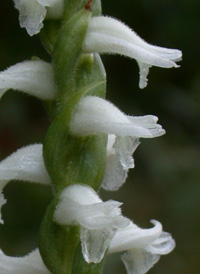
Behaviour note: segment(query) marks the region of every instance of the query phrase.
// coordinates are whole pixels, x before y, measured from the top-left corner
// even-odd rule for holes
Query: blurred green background
[[[107,71],[108,85],[108,98],[129,115],[138,115],[153,114],[159,116],[159,121],[168,133],[164,137],[152,139],[144,139],[134,155],[136,168],[129,172],[129,177],[125,185],[117,193],[102,192],[102,198],[107,199],[115,199],[124,202],[123,213],[142,227],[150,227],[149,219],[157,219],[163,224],[164,230],[172,233],[177,245],[175,250],[169,255],[162,257],[160,261],[149,273],[154,274],[195,274],[200,273],[200,173],[200,56],[199,44],[200,38],[199,32],[200,26],[200,2],[195,0],[186,1],[180,0],[173,1],[147,0],[108,1],[102,0],[104,14],[118,18],[130,26],[142,37],[150,43],[162,46],[181,49],[183,53],[183,60],[179,69],[169,69],[154,68],[150,70],[148,87],[141,91],[138,87],[138,68],[135,61],[118,56],[103,56],[104,63]],[[48,187],[16,182],[11,182],[5,189],[5,193],[8,203],[3,208],[3,217],[6,223],[0,226],[0,246],[8,255],[24,255],[30,251],[38,245],[37,240],[40,223],[51,197],[51,193]],[[42,142],[50,122],[40,101],[36,99],[18,92],[8,91],[0,101],[0,160],[4,158],[22,146]],[[7,0],[0,3],[0,71],[18,62],[29,59],[34,55],[48,61],[49,57],[45,52],[38,37],[29,37],[25,31],[18,26],[18,13],[14,8],[11,0]],[[104,274],[126,274],[125,269],[117,256],[108,257]]]

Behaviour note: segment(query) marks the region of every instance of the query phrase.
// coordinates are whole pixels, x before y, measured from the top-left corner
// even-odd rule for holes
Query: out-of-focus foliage
[[[138,68],[136,62],[119,56],[107,56],[103,58],[107,72],[108,82],[108,98],[116,104],[126,113],[134,115],[154,114],[160,118],[159,122],[167,131],[166,135],[157,139],[143,140],[134,156],[136,168],[130,171],[126,184],[116,193],[102,192],[102,196],[106,199],[115,199],[124,202],[123,212],[135,222],[143,227],[150,227],[149,220],[153,218],[162,222],[165,231],[171,232],[177,243],[176,249],[169,255],[162,257],[160,261],[149,273],[176,274],[199,274],[200,222],[200,95],[200,51],[199,47],[200,11],[199,1],[194,0],[186,1],[180,0],[172,1],[146,0],[108,1],[102,0],[104,13],[120,19],[131,27],[148,42],[162,46],[180,49],[183,51],[183,60],[179,69],[171,69],[151,68],[149,76],[149,83],[146,89],[141,91],[138,87]],[[41,220],[51,195],[47,187],[16,182],[12,182],[6,188],[5,193],[8,203],[3,209],[4,225],[0,227],[0,246],[8,255],[23,255],[37,246],[37,235]],[[10,91],[0,100],[0,160],[22,146],[43,141],[49,122],[42,103],[34,98]],[[18,14],[10,0],[0,2],[0,71],[16,63],[30,58],[34,55],[48,61],[49,57],[42,48],[38,37],[29,38],[24,29],[20,29],[18,22]],[[108,257],[105,274],[127,273],[118,257],[112,256]]]

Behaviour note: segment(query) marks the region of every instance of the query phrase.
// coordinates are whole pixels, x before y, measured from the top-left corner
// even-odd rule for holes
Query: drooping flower
[[[0,73],[0,99],[4,93],[9,89],[13,89],[15,90],[22,91],[31,95],[33,95],[41,99],[48,100],[52,100],[55,96],[55,89],[53,75],[53,70],[51,65],[41,60],[35,61],[25,61],[12,66],[5,70]]]
[[[98,134],[108,134],[107,157],[107,163],[105,175],[102,186],[108,190],[117,190],[126,180],[128,169],[134,167],[134,162],[132,156],[132,154],[139,144],[139,138],[151,138],[163,135],[165,132],[159,124],[157,124],[157,117],[150,115],[139,117],[127,116],[111,103],[101,98],[93,96],[89,96],[81,99],[74,109],[70,125],[70,129],[72,134],[80,136]]]
[[[42,144],[37,144],[35,145],[31,145],[20,149],[15,152],[2,161],[0,163],[0,209],[6,202],[2,193],[3,189],[9,181],[14,180],[18,180],[22,181],[39,183],[47,185],[50,185],[51,181],[49,176],[44,165],[42,153]],[[0,223],[4,223],[1,217],[1,210],[0,213]]]
[[[55,211],[54,216],[55,222],[61,225],[80,225],[81,229],[80,231],[80,235],[82,247],[82,252],[85,260],[89,263],[93,262],[97,263],[101,261],[103,257],[105,252],[109,246],[110,242],[114,235],[116,231],[119,227],[123,227],[129,224],[129,220],[121,215],[121,211],[120,209],[121,203],[112,200],[105,202],[102,201],[97,194],[91,187],[83,185],[79,185],[75,184],[67,187],[64,189],[60,196],[60,200]]]
[[[146,42],[142,39],[132,30],[123,23],[115,19],[108,17],[101,16],[97,17],[92,17],[90,21],[86,37],[84,44],[84,52],[92,52],[120,54],[132,58],[136,59],[139,66],[140,71],[140,75],[139,88],[145,88],[147,84],[147,76],[149,72],[149,68],[152,66],[156,66],[165,68],[178,67],[175,62],[180,61],[182,56],[181,51],[176,49],[170,49],[151,45]]]
[[[112,240],[108,252],[109,254],[119,252],[126,251],[126,253],[122,256],[122,260],[125,265],[128,274],[144,274],[160,259],[160,255],[164,255],[169,253],[173,250],[175,246],[175,242],[170,234],[162,231],[162,225],[158,221],[152,220],[151,222],[155,225],[153,228],[147,229],[142,229],[133,223],[132,222],[126,227],[118,229],[118,230]]]
[[[50,272],[46,267],[43,262],[38,249],[36,249],[29,254],[23,257],[13,257],[5,255],[1,249],[0,252],[0,273],[3,274],[36,274],[34,273],[41,274],[50,274]]]
[[[40,32],[40,31],[43,26],[43,20],[45,19],[46,15],[50,18],[60,18],[62,15],[64,5],[64,1],[62,0],[14,0],[15,6],[18,10],[20,14],[19,15],[20,26],[26,29],[29,35],[32,36]]]

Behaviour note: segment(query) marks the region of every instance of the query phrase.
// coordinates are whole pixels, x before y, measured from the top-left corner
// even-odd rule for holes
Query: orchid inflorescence
[[[44,101],[52,122],[45,138],[44,144],[35,144],[19,149],[0,163],[0,209],[6,202],[2,192],[7,183],[12,180],[19,180],[44,184],[53,190],[54,197],[47,209],[41,225],[39,236],[39,248],[24,257],[9,257],[0,250],[0,273],[10,273],[31,274],[35,273],[84,274],[88,273],[95,274],[102,273],[102,266],[105,257],[112,253],[124,252],[122,259],[129,274],[144,274],[159,260],[160,255],[167,254],[175,248],[175,242],[169,233],[163,232],[162,226],[157,220],[152,220],[153,228],[145,229],[140,228],[130,220],[123,216],[120,208],[122,203],[112,200],[103,202],[98,193],[100,188],[111,191],[116,191],[125,183],[129,169],[134,167],[134,160],[132,155],[140,143],[140,138],[152,138],[162,136],[165,132],[157,122],[158,118],[152,115],[148,115],[139,117],[126,115],[110,102],[105,99],[106,89],[106,74],[99,55],[104,53],[119,54],[135,59],[139,65],[140,73],[139,87],[144,88],[147,84],[147,76],[151,65],[166,68],[177,67],[176,62],[181,60],[182,53],[178,50],[158,47],[149,44],[142,39],[132,30],[123,23],[113,18],[101,16],[101,0],[73,0],[14,0],[15,6],[19,12],[20,26],[25,28],[30,36],[40,33],[42,41],[52,58],[52,62],[48,63],[39,59],[27,61],[14,65],[0,73],[0,98],[8,89],[14,89],[35,96]],[[0,223],[3,224],[3,219],[0,213]]]

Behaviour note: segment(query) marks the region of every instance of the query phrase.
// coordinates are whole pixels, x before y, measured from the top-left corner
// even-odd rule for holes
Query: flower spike
[[[13,274],[36,274],[34,273],[41,274],[50,274],[49,270],[46,267],[43,262],[38,249],[36,249],[29,254],[23,257],[13,257],[5,255],[2,251],[1,249],[0,252],[0,273]]]
[[[82,185],[72,185],[67,187],[66,187],[60,196],[60,200],[55,211],[54,216],[56,222],[61,225],[81,225],[81,236],[82,252],[86,262],[90,263],[92,262],[97,263],[101,261],[110,243],[110,242],[118,228],[126,226],[129,224],[129,220],[121,215],[121,211],[119,208],[122,204],[112,200],[105,202],[102,201],[91,187]]]
[[[22,28],[26,28],[27,31],[30,36],[32,36],[40,32],[40,31],[43,26],[43,21],[46,16],[47,11],[49,16],[49,18],[60,18],[62,15],[63,10],[64,2],[63,0],[14,0],[15,5],[16,9],[18,9],[20,14],[19,17],[20,25]]]
[[[107,157],[107,161],[105,175],[102,183],[102,187],[107,190],[115,191],[119,189],[126,180],[128,171],[130,168],[134,168],[134,162],[132,155],[140,143],[138,138],[151,138],[163,135],[165,132],[159,124],[157,124],[158,119],[156,116],[150,115],[139,117],[127,116],[111,103],[98,97],[89,96],[80,100],[80,101],[75,107],[70,126],[72,134],[81,136],[104,133],[104,134],[108,134]]]
[[[175,242],[170,234],[162,231],[162,225],[157,221],[153,220],[151,221],[154,225],[154,227],[149,229],[142,229],[138,227],[138,226],[131,222],[127,227],[118,229],[118,230],[111,242],[108,253],[113,253],[117,252],[126,251],[126,253],[122,256],[122,260],[124,263],[128,274],[144,274],[160,259],[160,255],[164,255],[169,253],[173,250],[175,246]]]
[[[35,145],[31,145],[20,149],[5,159],[0,163],[0,211],[2,206],[2,205],[6,203],[2,191],[8,182],[12,180],[19,180],[38,183],[49,185],[52,183],[44,165],[42,154],[42,145],[37,144]],[[3,223],[3,220],[1,218],[1,211],[0,213],[0,223]]]
[[[123,23],[115,19],[108,17],[100,16],[91,18],[88,29],[84,45],[85,52],[92,52],[120,54],[132,58],[136,59],[138,63],[140,71],[140,76],[139,87],[144,89],[147,85],[147,76],[149,72],[149,68],[152,66],[156,66],[165,68],[178,67],[175,62],[181,60],[182,55],[181,51],[174,49],[169,49],[151,45],[146,42],[142,39],[132,30]]]
[[[25,92],[26,93],[37,97],[44,100],[50,100],[54,99],[55,95],[55,88],[54,83],[52,66],[44,61],[24,61],[24,62],[16,64],[1,72],[0,73],[0,98],[7,90],[12,89]]]

